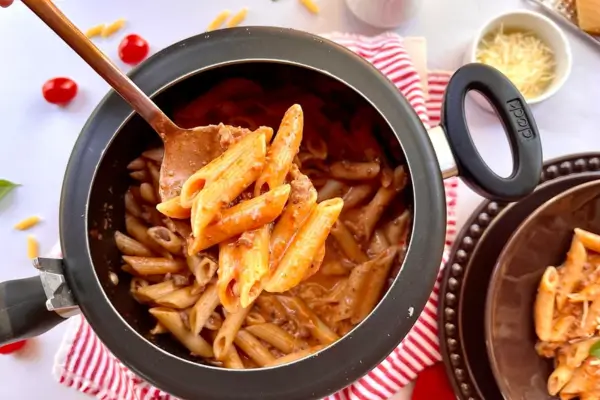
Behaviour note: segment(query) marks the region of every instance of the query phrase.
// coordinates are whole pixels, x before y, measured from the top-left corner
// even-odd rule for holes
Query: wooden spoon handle
[[[29,8],[66,43],[90,66],[126,101],[132,106],[134,110],[148,122],[164,140],[164,135],[170,131],[179,129],[158,107],[142,90],[138,87],[102,52],[49,0],[21,0]]]

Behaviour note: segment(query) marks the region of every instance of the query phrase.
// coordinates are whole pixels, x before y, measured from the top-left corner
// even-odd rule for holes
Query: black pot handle
[[[45,303],[47,298],[39,275],[34,277],[13,280],[0,283],[0,345],[6,344],[39,335],[54,327],[65,319],[53,311],[48,311]]]
[[[444,97],[441,124],[446,134],[460,175],[468,186],[480,195],[493,200],[508,201],[515,201],[532,192],[539,182],[542,168],[542,151],[540,137],[535,121],[527,103],[518,90],[500,71],[483,64],[474,63],[465,65],[457,70],[450,80]],[[477,150],[470,135],[465,114],[465,98],[470,90],[478,91],[488,99],[500,118],[508,137],[513,158],[513,173],[507,178],[500,177],[489,168]]]

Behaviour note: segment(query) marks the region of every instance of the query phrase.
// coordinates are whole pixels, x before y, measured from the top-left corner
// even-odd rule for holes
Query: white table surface
[[[0,250],[4,256],[0,274],[0,280],[24,277],[35,273],[26,257],[25,233],[12,230],[13,223],[32,214],[42,215],[44,222],[32,231],[40,240],[42,253],[47,251],[57,242],[60,187],[69,154],[80,130],[92,110],[108,89],[107,85],[27,9],[20,3],[0,11],[0,110],[2,122],[0,126],[0,178],[9,179],[24,185],[0,202]],[[249,5],[250,10],[245,24],[286,26],[318,33],[336,31],[375,34],[381,31],[358,22],[346,9],[342,0],[318,0],[323,12],[313,17],[300,7],[297,0],[224,0],[219,2],[198,0],[85,0],[56,0],[59,6],[83,30],[98,23],[109,22],[122,17],[128,19],[127,32],[139,33],[150,42],[153,53],[176,41],[201,32],[218,12],[225,8],[236,10]],[[573,72],[565,87],[554,97],[533,109],[542,134],[545,159],[575,152],[600,150],[600,50],[567,31],[573,52]],[[485,0],[423,0],[417,17],[397,30],[402,35],[427,37],[430,68],[453,69],[459,66],[467,44],[484,21],[503,11],[528,6],[518,0],[489,1]],[[89,397],[57,384],[51,374],[53,358],[64,331],[64,324],[32,341],[20,355],[14,357],[0,356],[0,399],[84,399]],[[469,112],[469,122],[479,150],[497,172],[505,175],[511,171],[508,145],[495,118],[475,107]],[[41,85],[53,76],[69,76],[80,84],[80,94],[71,105],[63,109],[47,104],[41,96]],[[462,186],[458,215],[461,224],[481,199]],[[114,60],[120,35],[97,43]],[[410,390],[404,390],[396,399],[408,399]]]

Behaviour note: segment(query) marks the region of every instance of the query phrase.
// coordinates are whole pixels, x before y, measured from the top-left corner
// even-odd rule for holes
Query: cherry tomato
[[[74,99],[78,91],[78,87],[76,83],[69,78],[63,77],[58,77],[49,80],[43,85],[42,92],[46,101],[53,104],[64,105]]]
[[[0,346],[0,354],[6,355],[9,354],[13,353],[19,350],[25,346],[26,342],[26,340],[22,340],[22,341],[13,342],[13,343],[2,346]]]
[[[118,50],[120,59],[125,63],[133,65],[137,64],[144,60],[147,56],[149,52],[149,45],[147,41],[140,36],[136,34],[129,34],[122,40],[119,46]]]

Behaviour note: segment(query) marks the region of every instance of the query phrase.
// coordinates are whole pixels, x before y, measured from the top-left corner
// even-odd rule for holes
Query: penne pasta
[[[243,323],[251,307],[241,308],[238,312],[228,313],[225,319],[215,338],[213,345],[213,351],[217,360],[223,360],[233,344],[233,342]]]
[[[156,147],[142,152],[142,157],[143,157],[158,164],[161,164],[163,160],[164,156],[164,148],[162,147]]]
[[[344,202],[344,211],[352,209],[362,204],[368,200],[372,195],[375,191],[375,187],[369,183],[367,184],[362,184],[350,187],[348,191],[344,194],[343,198]]]
[[[179,312],[163,307],[159,307],[157,308],[151,308],[149,311],[157,320],[163,326],[180,342],[192,353],[200,356],[210,358],[214,356],[211,346],[199,335],[195,335],[185,328]]]
[[[285,179],[289,172],[294,158],[299,150],[302,139],[304,120],[302,108],[299,104],[294,104],[285,113],[274,140],[268,152],[267,162],[255,185],[255,197],[266,191],[271,190],[284,183]]]
[[[265,365],[269,367],[281,365],[293,362],[302,359],[311,355],[327,347],[326,345],[317,345],[312,347],[295,352],[279,358],[267,365]]]
[[[272,292],[283,292],[290,289],[298,284],[302,280],[310,266],[318,250],[323,246],[332,226],[337,220],[343,206],[343,201],[339,198],[335,198],[321,203],[316,207],[306,221],[298,231],[275,270],[265,284],[265,290]]]
[[[148,257],[122,256],[123,260],[133,268],[137,274],[144,276],[145,275],[155,275],[171,273],[175,273],[185,269],[186,265],[183,261],[159,257]]]
[[[539,285],[534,307],[534,317],[536,334],[541,341],[550,341],[552,338],[552,324],[554,312],[554,307],[557,290],[559,283],[558,274],[555,267],[548,267],[544,273],[544,274]]]
[[[582,229],[576,228],[574,231],[576,236],[585,248],[593,251],[600,254],[600,235],[595,234]]]
[[[127,212],[128,213],[134,217],[139,218],[140,218],[142,214],[142,210],[140,206],[131,191],[132,190],[128,190],[125,194],[124,198],[125,208]]]
[[[154,302],[158,305],[175,309],[185,309],[192,306],[199,300],[200,294],[193,294],[193,286],[189,286],[182,288],[178,289],[159,298]]]
[[[248,8],[244,8],[239,11],[239,12],[232,16],[230,20],[229,20],[226,25],[229,29],[230,28],[237,26],[241,23],[243,22],[246,17],[248,12]]]
[[[161,226],[157,226],[148,229],[148,234],[152,240],[157,243],[170,253],[175,254],[181,254],[184,241],[176,235],[171,231],[165,227]]]
[[[343,195],[346,186],[343,182],[334,179],[330,179],[319,189],[318,193],[317,202],[319,202]]]
[[[105,24],[100,24],[87,29],[85,32],[86,37],[90,38],[90,39],[95,37],[100,36],[105,27]]]
[[[263,288],[261,282],[264,277],[268,275],[269,269],[269,253],[270,225],[266,225],[258,229],[250,232],[244,233],[240,239],[240,243],[245,235],[249,235],[247,244],[242,244],[240,249],[242,270],[239,276],[240,305],[244,308],[252,304],[261,293]]]
[[[151,329],[150,332],[151,335],[157,335],[164,334],[170,332],[159,322],[157,322],[154,328]]]
[[[190,311],[190,321],[191,331],[196,335],[200,334],[200,333],[213,312],[220,303],[216,284],[212,285],[209,285],[199,298]]]
[[[261,312],[255,311],[250,311],[245,321],[245,325],[249,326],[263,324],[267,322],[263,315],[259,313]]]
[[[41,218],[37,216],[31,216],[29,217],[24,219],[20,221],[14,225],[14,229],[19,230],[27,230],[33,227],[38,224],[41,220]]]
[[[176,291],[178,288],[172,280],[168,280],[163,282],[162,282],[151,285],[147,285],[136,290],[137,296],[141,301],[150,302],[156,301],[160,298]]]
[[[140,184],[140,194],[143,200],[147,203],[152,205],[156,205],[158,202],[156,195],[156,191],[150,183],[144,182]]]
[[[246,156],[235,161],[223,174],[213,181],[208,183],[198,194],[195,199],[191,217],[192,231],[195,238],[188,250],[190,254],[198,253],[201,242],[201,238],[204,234],[205,228],[214,218],[221,209],[232,201],[257,179],[265,163],[266,149],[265,135],[261,134],[246,154]]]
[[[270,239],[270,249],[269,272],[274,272],[289,245],[294,237],[316,206],[317,193],[309,179],[294,168],[292,166],[292,172],[297,175],[291,183],[291,193],[286,207],[274,227]]]
[[[39,256],[39,243],[36,238],[36,237],[32,235],[28,235],[26,240],[27,246],[27,256],[31,261]]]
[[[235,240],[220,243],[219,250],[219,262],[217,286],[220,301],[224,308],[229,312],[236,312],[240,306],[238,278],[241,267],[241,254]]]
[[[114,236],[115,242],[117,247],[122,254],[130,256],[150,257],[154,256],[153,255],[152,251],[142,244],[134,239],[118,231],[115,231]]]
[[[370,244],[367,252],[371,258],[372,257],[386,250],[390,245],[386,237],[385,233],[381,230],[378,229],[374,231]],[[393,243],[398,243],[397,241]]]
[[[235,344],[257,364],[263,367],[275,361],[275,358],[259,340],[246,330],[243,329],[238,331],[234,340]]]
[[[222,325],[223,321],[223,319],[219,313],[215,311],[210,315],[204,326],[204,328],[205,328],[212,331],[216,331],[220,329]]]
[[[347,228],[343,222],[338,220],[331,229],[331,234],[335,239],[340,248],[350,260],[356,263],[362,263],[367,261],[368,259],[366,255],[359,246],[352,234]]]
[[[559,365],[553,372],[550,376],[547,383],[547,389],[549,394],[553,396],[557,395],[560,391],[567,383],[571,378],[575,369],[570,368],[565,365]]]
[[[573,292],[581,277],[583,267],[587,257],[587,253],[581,241],[580,241],[576,235],[571,242],[571,246],[567,254],[567,258],[563,267],[563,273],[560,280],[559,289],[556,296],[556,305],[559,311],[563,308],[567,300],[567,296]]]
[[[145,246],[153,252],[153,253],[165,256],[166,251],[147,234],[148,227],[137,218],[136,218],[131,215],[127,214],[125,217],[126,230],[129,236]]]
[[[243,369],[245,368],[243,363],[235,347],[233,345],[228,352],[226,356],[223,361],[223,364],[225,368],[236,369]]]
[[[600,319],[600,296],[597,296],[591,303],[588,310],[587,315],[582,315],[582,323],[580,328],[578,332],[578,336],[585,337],[592,336],[597,329]]]
[[[319,271],[322,264],[324,260],[326,250],[326,246],[324,245],[319,248],[319,249],[315,255],[308,269],[302,279],[303,281],[308,279]]]
[[[127,169],[133,171],[141,170],[145,169],[146,165],[146,162],[143,157],[140,156],[132,161],[127,165]]]
[[[340,161],[332,164],[330,168],[330,173],[333,178],[348,180],[368,180],[373,179],[379,175],[380,169],[380,164],[377,162],[356,162]]]
[[[208,26],[206,30],[207,32],[212,31],[221,27],[229,17],[232,11],[228,10],[223,10],[214,18]]]
[[[290,334],[278,326],[272,323],[264,323],[245,327],[245,329],[253,335],[269,344],[275,348],[287,354],[289,354],[297,350],[306,346],[306,342],[300,341]]]
[[[384,230],[387,240],[392,244],[396,245],[401,244],[405,242],[409,231],[410,225],[410,214],[409,210],[405,210],[402,214],[392,220],[385,225]]]
[[[199,287],[204,287],[210,282],[217,272],[218,266],[214,261],[207,256],[194,255],[192,256],[188,255],[186,251],[186,261],[190,271],[191,271],[195,278],[196,282]]]
[[[156,205],[156,209],[162,214],[170,218],[177,219],[185,219],[190,218],[191,214],[191,210],[182,206],[181,203],[181,198],[182,197],[178,196],[171,199],[162,202]]]
[[[307,327],[313,337],[323,344],[330,344],[337,340],[339,337],[299,298],[280,295],[276,297],[286,310],[287,315],[293,314],[303,326]]]
[[[200,251],[219,243],[239,235],[245,232],[253,230],[270,223],[280,216],[287,200],[290,195],[291,186],[286,184],[278,187],[262,195],[249,200],[243,201],[236,205],[223,211],[219,219],[212,224],[206,227],[204,235],[198,239],[199,243],[197,247]]]

